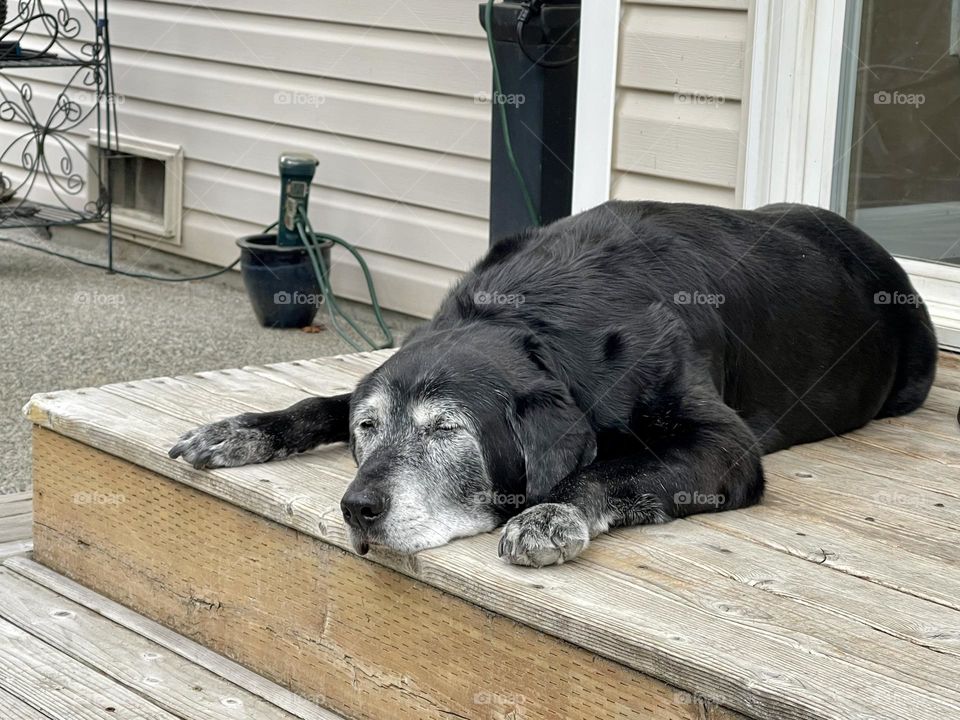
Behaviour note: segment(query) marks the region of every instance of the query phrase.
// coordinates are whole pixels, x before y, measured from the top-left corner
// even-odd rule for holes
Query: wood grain
[[[295,717],[261,698],[147,639],[5,568],[0,568],[0,594],[4,599],[0,612],[0,617],[75,660],[95,669],[104,675],[178,717],[194,720],[291,720]],[[334,716],[327,714],[328,720],[334,720]]]
[[[58,651],[5,620],[0,620],[0,691],[11,695],[36,710],[43,716],[56,719],[65,718],[72,720],[104,720],[111,718],[130,720],[177,720],[176,717],[129,690],[111,681],[105,676]]]
[[[39,431],[35,465],[38,514],[36,559],[218,651],[284,685],[349,717],[374,718],[506,717],[511,711],[524,718],[734,718],[707,705],[705,700],[503,618],[375,564],[363,561],[317,540],[135,466],[46,431]],[[119,504],[77,509],[72,497],[93,490],[122,500]]]
[[[114,591],[122,602],[158,603],[157,618],[176,617],[206,644],[217,632],[177,605],[185,597],[213,607],[218,618],[245,592],[263,602],[263,587],[288,587],[272,565],[290,560],[281,550],[285,542],[322,568],[323,583],[311,586],[324,613],[330,613],[328,584],[370,573],[368,588],[390,587],[391,599],[363,600],[383,614],[395,607],[419,618],[409,596],[442,590],[558,638],[632,670],[678,688],[695,691],[689,702],[716,702],[755,718],[947,718],[958,705],[955,659],[959,589],[956,451],[949,434],[957,368],[946,361],[928,407],[913,416],[872,424],[848,436],[790,450],[765,459],[771,484],[763,505],[742,511],[700,516],[664,527],[623,530],[595,542],[580,561],[558,568],[530,572],[495,562],[495,535],[473,537],[411,558],[382,553],[369,558],[409,577],[401,578],[330,547],[349,548],[337,504],[356,468],[342,445],[324,448],[284,462],[204,473],[165,458],[165,450],[179,433],[199,423],[244,411],[277,409],[308,395],[342,393],[386,356],[383,352],[143,381],[36,397],[29,409],[31,420],[64,436],[39,430],[35,441],[55,502],[48,506],[57,521],[41,523],[47,557],[86,582],[104,583],[102,566],[126,573]],[[271,529],[289,533],[255,568],[268,579],[253,587],[220,567],[223,558],[244,553],[205,554],[196,524],[227,534],[227,520],[214,523],[179,506],[152,523],[144,506],[140,522],[146,527],[169,529],[169,561],[196,554],[215,569],[214,599],[190,592],[207,581],[188,568],[172,574],[133,541],[144,533],[125,518],[130,502],[150,504],[140,495],[167,482],[181,493],[202,492],[204,514],[250,511]],[[78,508],[66,489],[82,497],[123,496],[124,515],[111,517],[112,507]],[[431,686],[420,702],[435,696],[473,717],[464,697]],[[335,706],[365,713],[368,700],[339,688]],[[403,684],[394,678],[387,703],[429,712],[392,687]],[[244,646],[244,631],[232,632],[243,653],[267,652],[262,645]],[[308,577],[321,571],[301,559],[292,561]],[[317,698],[326,688],[296,685],[297,690]],[[364,602],[345,604],[348,625]],[[394,672],[405,678],[401,659],[388,653]],[[380,632],[399,633],[379,618],[374,624]],[[433,647],[444,647],[444,634],[434,628]],[[297,634],[298,649],[317,630]],[[63,453],[77,458],[76,466],[64,467]],[[293,604],[307,608],[307,595],[297,595]],[[261,539],[259,526],[242,537]],[[98,448],[100,453],[71,442],[68,437]],[[239,541],[224,535],[231,549]]]
[[[33,546],[32,539],[27,540],[13,541],[0,544],[0,561],[12,557],[28,553],[31,551]]]
[[[5,495],[0,495],[0,544],[29,539],[32,520],[32,493],[13,493]]]
[[[302,720],[338,720],[339,717],[219,654],[79,584],[25,557],[17,557],[5,560],[4,567],[95,613],[167,650],[216,675]]]
[[[3,690],[0,690],[0,717],[9,718],[12,720],[50,720],[50,716],[44,715],[21,700]]]

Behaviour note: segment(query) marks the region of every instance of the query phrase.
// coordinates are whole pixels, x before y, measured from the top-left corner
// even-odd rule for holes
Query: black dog
[[[283,457],[328,442],[349,441],[360,469],[341,502],[355,547],[363,553],[371,542],[409,553],[505,524],[499,553],[512,563],[540,566],[569,560],[609,527],[662,522],[694,513],[740,508],[758,502],[764,489],[761,454],[850,431],[875,418],[908,413],[923,403],[934,377],[937,347],[929,316],[903,270],[883,248],[840,216],[811,206],[779,205],[748,212],[684,204],[610,202],[596,209],[497,243],[448,296],[433,320],[411,335],[401,350],[365,378],[351,395],[310,399],[283,411],[239,416],[187,433],[170,452],[199,467],[231,466]]]

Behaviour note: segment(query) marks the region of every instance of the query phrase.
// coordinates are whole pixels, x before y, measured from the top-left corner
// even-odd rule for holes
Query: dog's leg
[[[302,452],[321,444],[345,441],[349,439],[349,413],[350,393],[336,396],[308,398],[284,410],[262,413],[248,413],[196,428],[184,434],[168,453],[171,458],[181,457],[196,468],[231,467],[264,462]]]
[[[648,451],[639,455],[594,463],[565,478],[549,494],[546,501],[527,509],[507,522],[503,530],[499,548],[499,555],[510,563],[537,567],[560,563],[578,556],[593,538],[613,527],[664,522],[690,514],[743,507],[758,502],[763,490],[763,475],[757,440],[736,413],[717,399],[705,404],[693,403],[686,420],[668,437],[650,442]]]

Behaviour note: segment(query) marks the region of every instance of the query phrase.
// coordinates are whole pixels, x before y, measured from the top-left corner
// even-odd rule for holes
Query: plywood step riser
[[[556,718],[630,718],[724,720],[743,717],[620,665],[491,613],[436,589],[134,465],[47,430],[34,431],[35,511],[35,556],[38,561],[236,661],[302,695],[350,718]]]

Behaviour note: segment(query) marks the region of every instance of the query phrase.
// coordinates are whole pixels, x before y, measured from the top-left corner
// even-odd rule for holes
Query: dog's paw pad
[[[172,458],[181,457],[195,468],[209,468],[232,467],[263,462],[273,458],[276,454],[273,449],[271,440],[267,434],[257,428],[244,427],[242,415],[196,428],[182,435],[176,444],[169,450],[168,455]]]
[[[539,567],[562,563],[579,555],[589,545],[589,530],[586,518],[580,510],[570,504],[546,503],[528,509],[507,522],[503,529],[499,546],[499,556],[511,564]]]

